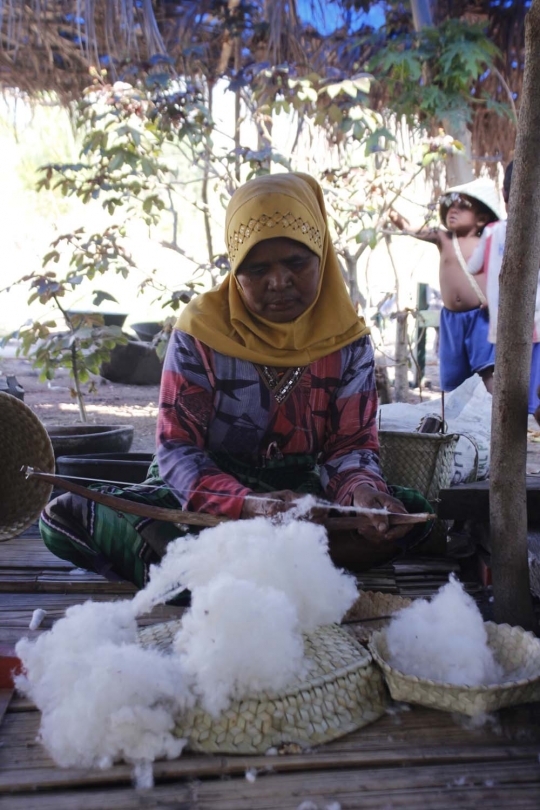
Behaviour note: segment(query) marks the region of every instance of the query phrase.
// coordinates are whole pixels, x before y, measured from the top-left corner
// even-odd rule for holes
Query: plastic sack
[[[451,486],[467,482],[486,479],[489,475],[491,414],[492,398],[478,375],[474,375],[453,391],[445,395],[445,412],[444,416],[448,432],[457,433],[460,437],[454,452]],[[424,416],[432,413],[441,415],[441,397],[418,404],[395,403],[379,406],[379,427],[384,430],[415,431]]]

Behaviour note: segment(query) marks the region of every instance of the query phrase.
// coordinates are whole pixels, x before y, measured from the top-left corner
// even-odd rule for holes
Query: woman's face
[[[285,237],[277,237],[259,243],[252,248],[236,272],[236,277],[242,289],[248,308],[254,313],[272,322],[281,323],[294,320],[307,310],[316,298],[319,280],[320,264],[319,258],[300,242]]]

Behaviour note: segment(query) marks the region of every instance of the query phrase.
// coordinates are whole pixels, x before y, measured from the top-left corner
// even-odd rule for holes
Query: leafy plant
[[[81,421],[88,421],[84,401],[83,385],[90,382],[89,391],[94,390],[94,383],[90,381],[90,374],[98,375],[102,363],[109,359],[111,350],[118,344],[126,343],[127,339],[118,326],[105,326],[103,316],[99,314],[78,314],[69,311],[63,301],[66,294],[75,291],[82,282],[113,271],[126,277],[134,263],[131,257],[117,240],[123,230],[117,226],[111,226],[102,233],[96,233],[87,238],[83,228],[57,238],[43,260],[43,267],[60,262],[62,245],[68,245],[70,253],[69,264],[71,268],[64,276],[52,270],[23,276],[18,283],[28,283],[30,288],[29,305],[36,301],[45,306],[51,305],[55,316],[47,314],[40,320],[32,320],[4,339],[3,344],[12,337],[20,340],[18,353],[32,358],[34,368],[40,369],[40,381],[52,380],[59,366],[68,368],[73,381],[72,395],[77,400]],[[117,301],[109,292],[95,289],[93,302],[97,307],[105,300]]]
[[[426,27],[416,32],[408,32],[387,37],[385,28],[365,39],[376,48],[376,53],[368,62],[368,69],[383,83],[395,114],[406,116],[410,123],[418,122],[430,125],[447,120],[471,121],[474,106],[491,103],[489,98],[482,98],[474,93],[474,85],[481,76],[494,69],[499,50],[487,36],[482,26],[450,18],[437,27]],[[497,111],[503,115],[510,115],[510,108],[499,103]]]
[[[388,36],[385,28],[361,41],[371,43],[376,52],[368,62],[368,69],[384,84],[385,92],[396,115],[405,115],[410,122],[419,121],[428,125],[454,119],[471,121],[474,106],[483,104],[487,106],[491,101],[476,94],[473,88],[478,79],[495,68],[495,63],[500,54],[493,42],[488,38],[482,25],[454,19],[448,19],[436,27],[424,27],[418,32],[408,32]],[[510,114],[510,108],[503,104],[497,104],[497,111],[504,116]]]
[[[135,263],[126,246],[126,227],[129,220],[143,221],[149,226],[156,224],[165,206],[173,171],[163,160],[164,145],[176,138],[185,139],[196,147],[208,125],[208,115],[199,92],[191,86],[170,88],[170,77],[157,74],[148,77],[146,84],[108,83],[105,71],[91,70],[93,80],[77,107],[74,124],[83,136],[79,162],[41,166],[37,189],[56,190],[66,197],[74,196],[86,203],[97,199],[111,216],[123,209],[123,223],[110,225],[101,232],[88,234],[84,226],[55,238],[43,259],[43,268],[57,264],[67,255],[70,269],[63,276],[52,269],[27,275],[18,281],[30,285],[29,304],[37,301],[46,307],[50,304],[56,315],[44,314],[42,318],[30,321],[6,338],[17,337],[20,341],[19,353],[32,358],[34,368],[40,369],[40,380],[52,380],[58,367],[68,367],[73,383],[72,395],[77,399],[81,420],[86,421],[83,386],[89,382],[88,391],[95,389],[89,375],[99,373],[101,364],[109,360],[111,349],[128,340],[118,326],[105,326],[101,314],[83,315],[71,313],[62,302],[66,294],[75,291],[83,281],[91,281],[97,276],[112,272],[127,278]],[[94,306],[114,298],[109,293],[97,289],[94,293]],[[158,354],[163,354],[167,325],[158,340]],[[174,308],[178,306],[182,295],[172,292],[169,302]]]

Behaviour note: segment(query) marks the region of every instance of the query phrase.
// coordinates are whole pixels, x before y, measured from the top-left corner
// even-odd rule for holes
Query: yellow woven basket
[[[360,591],[357,599],[342,619],[342,623],[350,630],[356,639],[362,643],[368,642],[373,633],[385,627],[388,623],[392,614],[411,605],[413,600],[397,595],[379,592]]]
[[[390,484],[417,489],[428,501],[437,498],[439,491],[449,486],[451,477],[454,451],[459,438],[458,434],[432,434],[413,432],[389,431],[379,430],[380,450],[380,463],[383,474]]]
[[[180,737],[186,737],[191,750],[211,753],[260,754],[271,748],[293,743],[308,747],[331,741],[376,720],[383,715],[388,704],[383,678],[368,652],[363,648],[342,628],[336,625],[326,625],[304,636],[304,648],[309,667],[309,678],[290,685],[281,692],[261,692],[232,703],[217,719],[198,707],[179,717],[175,733]],[[142,645],[168,650],[182,622],[174,621],[139,630],[139,638]]]
[[[53,486],[36,478],[26,479],[20,467],[28,465],[50,473],[54,472],[55,466],[53,449],[46,429],[30,408],[14,396],[0,392],[0,445],[2,453],[2,463],[0,467],[0,540],[8,540],[18,535],[34,522],[49,499]]]
[[[418,704],[441,710],[474,716],[495,711],[508,706],[540,701],[540,640],[521,628],[487,622],[485,625],[488,637],[488,643],[505,674],[504,683],[485,686],[469,687],[437,682],[408,675],[392,667],[388,662],[389,657],[385,630],[379,631],[372,636],[369,647],[376,661],[383,671],[391,696],[395,700]]]

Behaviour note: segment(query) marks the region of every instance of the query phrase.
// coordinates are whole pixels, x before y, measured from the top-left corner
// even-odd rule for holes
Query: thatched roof
[[[7,5],[0,2],[0,86],[18,88],[32,96],[44,91],[53,91],[66,103],[77,97],[89,83],[89,66],[107,68],[110,78],[128,80],[142,73],[172,71],[182,75],[199,73],[213,81],[222,75],[233,75],[247,63],[266,61],[275,64],[285,61],[296,64],[300,70],[335,68],[345,73],[356,69],[347,63],[347,31],[342,29],[324,37],[312,26],[299,22],[294,0],[155,0],[13,0]],[[509,97],[520,92],[523,72],[524,26],[525,7],[523,3],[494,7],[489,0],[437,0],[438,18],[457,17],[486,22],[492,37],[504,55],[498,74],[482,79],[494,99],[507,102]],[[494,111],[480,107],[473,120],[473,148],[476,156],[500,156],[508,161],[513,146],[515,130],[511,123],[502,127]],[[405,28],[412,20],[398,3],[395,9]]]
[[[201,73],[214,79],[240,67],[244,58],[236,36],[239,32],[250,51],[249,61],[268,58],[277,63],[285,57],[295,62],[304,56],[297,37],[297,19],[292,2],[274,0],[268,5],[269,19],[257,14],[257,7],[242,0],[228,0],[222,3],[211,0],[181,0],[177,3],[166,0],[12,0],[4,9],[0,0],[0,86],[19,88],[31,95],[45,91],[57,92],[62,100],[74,99],[89,82],[88,67],[106,68],[113,80],[132,78],[143,73],[170,69],[178,74]],[[264,13],[266,4],[260,3],[260,11]]]
[[[12,0],[0,18],[0,83],[5,87],[17,87],[31,95],[43,91],[55,91],[64,100],[76,97],[89,82],[88,70],[90,66],[112,68],[113,73],[139,69],[153,55],[167,53],[157,19],[160,15],[159,5],[154,6],[150,0],[52,0]]]

